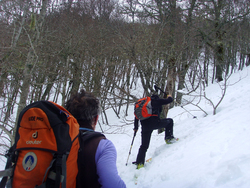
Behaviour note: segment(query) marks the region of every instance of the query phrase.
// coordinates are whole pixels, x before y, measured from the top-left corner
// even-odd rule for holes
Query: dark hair
[[[83,88],[80,92],[75,94],[71,95],[70,99],[65,103],[65,108],[76,118],[79,123],[81,127],[90,127],[92,124],[93,118],[95,118],[99,113],[100,109],[99,105],[99,101],[92,93],[88,92],[86,92]]]

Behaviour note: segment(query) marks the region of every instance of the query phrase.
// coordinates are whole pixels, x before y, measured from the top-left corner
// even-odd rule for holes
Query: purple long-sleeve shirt
[[[102,186],[102,188],[126,188],[126,186],[124,182],[120,177],[118,174],[116,163],[117,155],[115,147],[111,141],[107,139],[102,139],[99,143],[99,144],[96,151],[95,160],[97,169],[97,173],[99,177],[98,181]]]

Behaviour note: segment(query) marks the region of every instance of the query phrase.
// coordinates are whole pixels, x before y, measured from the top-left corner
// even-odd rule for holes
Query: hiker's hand
[[[169,94],[168,96],[167,94],[167,98],[171,97],[171,98],[173,97]]]

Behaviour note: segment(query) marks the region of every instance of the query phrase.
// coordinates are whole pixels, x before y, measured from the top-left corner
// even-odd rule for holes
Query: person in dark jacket
[[[94,132],[98,118],[100,109],[99,101],[92,93],[81,90],[78,94],[72,95],[70,99],[66,102],[65,107],[76,119],[80,126],[80,138],[79,136],[80,147],[78,157],[78,168],[77,183],[76,187],[95,188],[126,188],[125,184],[118,174],[116,163],[117,154],[115,147],[111,141],[105,138],[105,136],[101,134],[95,134],[100,136],[97,136],[88,140],[83,143],[83,138],[85,138],[87,133]]]
[[[175,139],[173,135],[173,119],[170,118],[160,119],[160,115],[162,111],[162,105],[165,105],[170,103],[174,100],[173,99],[171,95],[168,95],[167,99],[162,99],[157,95],[152,95],[151,97],[152,113],[154,115],[158,115],[156,116],[152,116],[147,119],[139,121],[141,122],[141,130],[142,128],[141,135],[141,145],[138,152],[136,160],[133,164],[136,164],[138,169],[144,166],[145,158],[147,150],[149,146],[152,132],[157,129],[165,128],[165,136],[164,138],[167,144],[168,144],[174,141]],[[139,126],[138,125],[139,120],[135,117],[134,122],[134,131],[137,132]]]

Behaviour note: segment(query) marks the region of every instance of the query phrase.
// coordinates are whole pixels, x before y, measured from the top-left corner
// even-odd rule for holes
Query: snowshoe
[[[137,164],[137,168],[135,169],[139,169],[144,167],[144,164]]]

